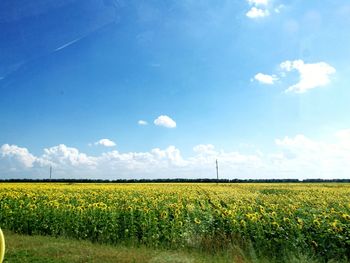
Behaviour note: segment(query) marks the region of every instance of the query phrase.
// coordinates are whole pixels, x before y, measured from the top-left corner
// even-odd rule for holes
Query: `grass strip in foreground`
[[[198,253],[183,251],[176,251],[156,250],[144,247],[130,247],[103,245],[89,242],[63,238],[58,238],[43,236],[35,236],[21,235],[8,231],[4,231],[7,244],[6,253],[4,262],[18,262],[23,263],[30,262],[47,263],[70,262],[114,262],[129,263],[148,262],[152,263],[171,262],[197,263],[198,262],[228,262],[223,258],[217,258],[214,256],[203,255]]]
[[[209,254],[205,252],[182,250],[169,250],[155,249],[144,247],[132,247],[103,245],[86,241],[70,239],[60,237],[58,238],[46,236],[33,236],[16,234],[10,231],[4,231],[6,239],[6,253],[4,262],[13,263],[25,263],[29,262],[44,263],[58,263],[67,262],[72,263],[81,262],[97,262],[102,263],[106,262],[135,263],[206,263],[214,262],[213,263],[257,262],[261,263],[274,262],[269,259],[259,259],[255,257],[253,250],[250,254],[245,254],[240,251],[233,249],[229,250],[224,253],[213,254]],[[288,262],[306,262],[310,263],[319,261],[307,257],[303,255],[290,255]]]

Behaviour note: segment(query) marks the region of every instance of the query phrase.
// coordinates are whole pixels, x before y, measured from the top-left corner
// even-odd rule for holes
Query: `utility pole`
[[[219,177],[218,166],[218,161],[216,158],[216,167],[217,181],[217,185],[219,181]]]
[[[52,166],[50,166],[50,182],[52,178]]]

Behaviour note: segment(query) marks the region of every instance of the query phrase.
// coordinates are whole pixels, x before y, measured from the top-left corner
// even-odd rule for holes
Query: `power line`
[[[219,181],[219,174],[218,165],[218,161],[216,158],[216,168],[217,180],[217,184]]]

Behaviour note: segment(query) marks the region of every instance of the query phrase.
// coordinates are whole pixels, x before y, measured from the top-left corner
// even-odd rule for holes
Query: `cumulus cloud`
[[[215,150],[215,146],[211,144],[201,144],[199,145],[195,145],[197,146],[193,147],[193,151],[199,154],[212,154],[214,155],[218,153]]]
[[[280,150],[279,155],[279,159],[277,163],[275,163],[276,167],[292,171],[296,174],[303,174],[304,178],[312,177],[325,178],[349,178],[350,170],[349,164],[350,160],[350,130],[343,130],[336,133],[332,142],[314,140],[304,135],[300,134],[293,137],[285,137],[275,141]]]
[[[273,1],[267,0],[247,0],[248,4],[249,4],[250,8],[246,13],[246,16],[252,19],[254,19],[266,17],[273,13],[274,13],[278,14],[284,7],[284,5],[275,6]]]
[[[306,63],[302,60],[298,60],[290,61],[288,60],[281,63],[280,66],[282,72],[290,72],[294,70],[299,73],[299,82],[289,87],[286,91],[287,92],[304,93],[309,90],[328,85],[330,83],[330,79],[331,75],[335,73],[336,69],[330,65],[325,62],[311,63]]]
[[[265,17],[270,15],[270,14],[269,10],[260,8],[258,8],[254,6],[255,7],[251,7],[251,8],[246,14],[247,17],[252,18],[260,18]]]
[[[173,119],[168,116],[164,115],[162,115],[160,116],[154,120],[154,124],[158,126],[162,126],[168,128],[174,128],[176,127],[176,123]]]
[[[268,8],[269,2],[268,0],[249,0],[247,1],[251,8],[246,12],[246,16],[253,19],[258,18],[262,18],[270,15],[270,12]]]
[[[33,167],[34,164],[37,159],[35,156],[30,153],[29,152],[27,148],[18,147],[17,145],[13,145],[5,144],[1,146],[0,151],[0,157],[4,163],[5,159],[6,160],[8,165],[14,168],[29,168]]]
[[[112,147],[116,146],[116,143],[114,141],[107,139],[102,139],[98,141],[93,144],[98,145],[99,145],[107,147]]]
[[[271,85],[274,84],[275,81],[278,80],[277,76],[273,75],[269,75],[261,73],[259,73],[255,75],[254,78],[256,80],[263,84],[267,84]]]
[[[258,167],[262,167],[262,161],[260,157],[256,154],[243,154],[236,151],[231,152],[227,152],[223,150],[217,150],[214,145],[210,144],[201,144],[194,147],[193,150],[196,154],[195,156],[189,158],[189,161],[195,169],[208,169],[212,168],[214,163],[218,160],[220,164],[221,170],[224,169],[225,173],[235,173],[240,170],[244,170],[248,173],[256,172]]]
[[[92,166],[96,166],[96,158],[90,157],[83,153],[80,153],[78,149],[71,147],[67,147],[64,143],[56,146],[44,149],[44,154],[39,158],[58,167],[76,167],[80,166],[85,167]]]
[[[256,6],[260,5],[264,6],[268,5],[268,0],[248,0],[248,3],[251,5],[258,5]]]
[[[341,130],[335,133],[335,135],[338,139],[347,144],[350,142],[350,129],[343,129],[345,130]]]
[[[48,166],[53,166],[55,178],[103,178],[107,179],[134,178],[215,178],[215,160],[219,161],[220,176],[224,178],[350,178],[350,129],[345,129],[337,132],[329,140],[315,140],[302,134],[279,138],[274,141],[275,149],[271,152],[261,152],[257,148],[249,150],[250,153],[217,149],[213,144],[200,144],[193,147],[193,153],[185,158],[179,149],[174,146],[169,146],[163,149],[156,148],[143,152],[120,152],[115,150],[106,152],[96,156],[92,156],[81,152],[76,148],[70,147],[63,144],[44,149],[42,155],[34,156],[28,149],[13,145],[5,144],[0,147],[0,174],[9,178],[13,178],[15,174],[36,178],[40,175],[46,179],[48,175]]]
[[[54,177],[77,178],[107,178],[111,179],[124,178],[171,178],[178,177],[187,178],[210,177],[215,176],[215,160],[219,158],[221,171],[226,173],[227,177],[233,176],[245,169],[249,169],[249,167],[257,166],[260,161],[258,156],[240,154],[237,152],[231,152],[217,151],[213,145],[198,145],[194,147],[194,155],[187,158],[183,157],[180,150],[174,146],[170,146],[164,149],[156,148],[146,152],[128,152],[122,153],[116,150],[103,153],[98,156],[90,156],[81,152],[75,148],[62,144],[44,149],[43,154],[37,157],[33,155],[23,148],[17,146],[11,147],[16,150],[21,149],[20,152],[27,158],[21,159],[21,163],[13,163],[13,167],[4,167],[4,157],[2,153],[0,160],[0,171],[9,170],[14,167],[19,174],[23,174],[24,169],[32,169],[31,177],[36,179],[40,173],[44,176],[48,176],[48,166],[54,167]],[[8,145],[4,145],[0,148],[8,155]],[[17,159],[17,155],[11,155],[11,158]]]
[[[148,125],[148,122],[143,120],[139,120],[138,122],[138,126],[139,125],[143,126]]]
[[[287,77],[289,72],[296,71],[298,74],[299,79],[297,83],[292,85],[285,90],[285,92],[304,93],[309,90],[321,87],[328,85],[331,81],[331,77],[337,70],[326,62],[310,63],[306,63],[302,60],[298,59],[293,61],[287,60],[279,64],[280,74],[281,78]],[[254,77],[255,80],[260,82],[260,83],[272,85],[279,79],[276,75],[270,75],[261,73],[257,73]]]

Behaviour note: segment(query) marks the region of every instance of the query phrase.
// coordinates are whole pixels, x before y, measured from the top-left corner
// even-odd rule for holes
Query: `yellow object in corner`
[[[0,227],[0,263],[2,263],[4,258],[5,250],[5,241],[3,233]]]

